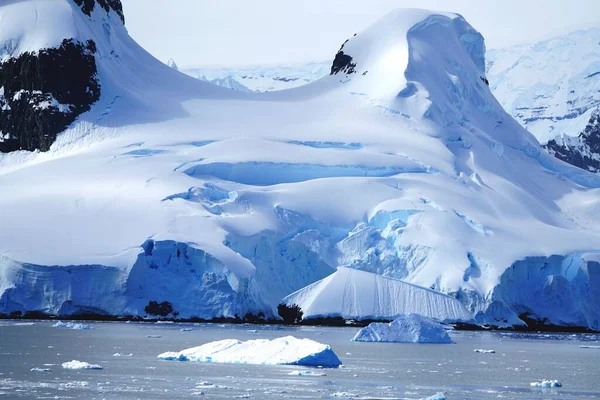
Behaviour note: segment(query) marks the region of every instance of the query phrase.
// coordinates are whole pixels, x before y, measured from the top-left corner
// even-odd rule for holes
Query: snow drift
[[[51,0],[60,12],[41,13],[46,1],[13,2],[0,8],[12,17],[0,19],[0,48],[13,49],[9,43],[28,43],[27,52],[58,45],[66,38],[93,42],[101,97],[60,134],[45,153],[18,151],[0,155],[0,313],[39,311],[50,314],[96,313],[208,318],[262,313],[266,318],[284,297],[332,274],[340,265],[446,292],[460,300],[481,323],[518,324],[520,315],[549,323],[600,328],[597,251],[600,240],[598,177],[562,163],[541,151],[538,141],[503,111],[486,86],[483,37],[457,14],[397,9],[348,41],[334,58],[330,76],[296,89],[267,93],[245,93],[218,87],[185,75],[152,58],[129,37],[118,13],[97,6],[87,14],[71,0]],[[516,293],[515,281],[544,296],[527,296],[520,285]],[[544,268],[544,260],[552,260],[553,268]],[[19,42],[20,37],[44,38]]]
[[[388,323],[380,323],[374,322],[363,328],[358,332],[352,340],[360,342],[386,342],[409,343],[452,343],[452,341],[442,324],[417,314],[402,315]]]
[[[338,357],[329,346],[307,339],[300,339],[290,336],[270,340],[264,339],[249,340],[244,342],[239,340],[229,339],[212,342],[196,347],[176,352],[167,352],[160,354],[158,358],[165,360],[247,364],[284,365],[296,365],[328,367],[337,367],[342,364]]]

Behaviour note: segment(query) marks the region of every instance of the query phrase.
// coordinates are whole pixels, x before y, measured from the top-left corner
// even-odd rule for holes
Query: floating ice
[[[61,367],[64,369],[77,370],[99,370],[103,369],[103,367],[99,365],[93,364],[89,364],[89,363],[76,360],[71,360],[73,361],[62,363]]]
[[[441,393],[436,393],[436,394],[425,399],[423,400],[446,400],[446,398],[444,394],[440,392]]]
[[[164,360],[207,362],[247,364],[290,365],[298,365],[332,367],[338,367],[341,362],[330,346],[308,339],[299,339],[289,336],[271,340],[261,339],[243,341],[228,339],[212,342],[196,347],[177,352],[166,352],[161,354],[157,357]]]
[[[31,368],[30,371],[35,372],[50,372],[53,370],[50,368],[45,368],[33,367],[35,368]]]
[[[495,353],[496,351],[492,349],[487,350],[485,349],[474,349],[474,352],[479,353]]]
[[[590,345],[581,345],[578,347],[585,349],[599,349],[600,351],[600,346]]]
[[[134,355],[132,353],[126,354],[120,353],[116,352],[118,353],[113,354],[113,357],[130,357]]]
[[[93,329],[93,327],[89,325],[79,323],[67,322],[59,321],[52,325],[54,327],[66,328],[76,330],[88,330]]]
[[[390,323],[372,323],[358,332],[352,340],[362,342],[388,342],[411,343],[453,343],[443,325],[431,319],[415,314],[400,316]]]
[[[290,372],[289,371],[288,375],[293,376],[325,376],[326,374],[322,372],[317,372],[309,370],[295,370]]]
[[[558,387],[562,387],[562,383],[557,380],[543,380],[539,382],[532,382],[529,384],[533,387],[540,387],[547,388]]]
[[[162,338],[162,336],[160,335],[146,335],[146,338]]]

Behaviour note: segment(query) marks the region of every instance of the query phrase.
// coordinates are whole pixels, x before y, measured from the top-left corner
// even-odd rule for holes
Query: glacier
[[[224,363],[273,365],[297,365],[334,368],[342,364],[338,357],[329,346],[309,339],[299,339],[292,336],[287,336],[271,340],[261,339],[243,341],[228,339],[207,343],[203,345],[178,352],[168,352],[162,353],[157,357],[162,360]]]
[[[283,298],[348,269],[396,280],[390,287],[419,287],[424,309],[457,303],[439,291],[458,300],[478,323],[502,326],[539,323],[600,329],[598,293],[600,177],[571,166],[545,153],[536,138],[504,111],[486,84],[484,38],[458,14],[397,9],[347,41],[333,58],[336,72],[297,88],[264,93],[235,91],[194,79],[156,60],[130,38],[118,12],[95,7],[87,14],[72,0],[36,0],[0,5],[0,54],[3,60],[59,46],[65,39],[96,44],[94,56],[101,93],[99,99],[54,140],[48,151],[14,151],[0,154],[0,314],[17,316],[38,313],[49,315],[137,316],[155,318],[242,318],[248,314],[270,318]],[[333,310],[336,299],[325,291],[314,297]],[[451,306],[438,311],[440,321],[460,309]],[[365,317],[374,310],[366,308],[355,317]],[[54,6],[57,12],[40,12]]]

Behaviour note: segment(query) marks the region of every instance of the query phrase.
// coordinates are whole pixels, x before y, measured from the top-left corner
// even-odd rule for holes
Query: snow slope
[[[392,319],[413,313],[442,321],[469,321],[472,317],[462,304],[454,298],[435,291],[383,276],[353,269],[340,267],[335,273],[288,296],[283,301],[289,305],[296,304],[301,307],[304,319],[324,317],[342,317],[346,319]]]
[[[152,58],[130,38],[117,14],[96,7],[88,18],[70,0],[51,0],[70,12],[40,14],[36,29],[47,29],[48,37],[75,35],[76,40],[93,39],[97,44],[96,62],[102,93],[99,101],[58,137],[48,152],[16,152],[0,155],[0,313],[39,311],[54,314],[92,313],[146,315],[153,301],[170,316],[207,318],[263,312],[268,317],[283,297],[332,274],[337,266],[347,266],[443,291],[457,297],[479,321],[513,325],[521,314],[552,323],[600,327],[599,264],[592,255],[600,249],[599,178],[561,162],[541,151],[538,141],[503,111],[484,82],[484,39],[460,15],[419,10],[396,10],[348,41],[334,59],[338,73],[296,89],[265,93],[240,92],[218,87],[187,76]],[[30,25],[11,22],[32,19],[40,2],[18,2],[9,4],[11,17],[0,20],[0,44],[29,34]],[[25,31],[4,34],[7,22]],[[75,33],[63,27],[78,26]]]
[[[332,368],[340,366],[341,362],[330,346],[308,339],[300,339],[290,336],[270,340],[264,339],[249,340],[245,342],[233,339],[228,339],[207,343],[203,345],[178,352],[167,352],[160,354],[158,358],[166,360],[226,363],[274,365],[296,365],[328,367]]]

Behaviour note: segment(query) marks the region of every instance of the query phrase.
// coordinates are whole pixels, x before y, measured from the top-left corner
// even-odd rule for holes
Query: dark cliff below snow
[[[600,173],[600,110],[596,110],[592,115],[584,131],[578,137],[563,136],[559,138],[551,140],[544,146],[549,153],[561,160],[591,172]]]
[[[24,53],[17,57],[11,58],[0,64],[0,152],[8,152],[18,150],[34,150],[47,151],[55,140],[58,134],[67,128],[80,115],[90,109],[91,105],[100,98],[100,84],[97,78],[97,70],[95,57],[96,45],[91,39],[83,43],[66,38],[59,47],[41,50],[36,53]]]

